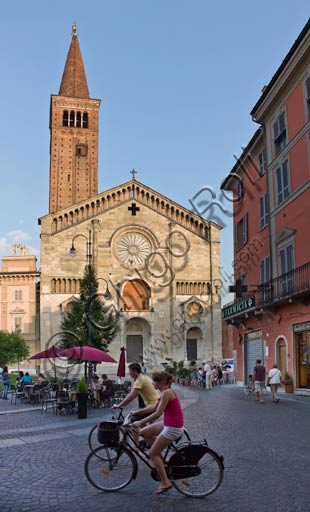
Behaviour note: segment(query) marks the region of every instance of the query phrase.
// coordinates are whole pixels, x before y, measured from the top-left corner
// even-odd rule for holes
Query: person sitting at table
[[[37,378],[37,383],[41,385],[45,383],[47,383],[47,379],[45,377],[43,373],[39,373],[38,380]]]
[[[106,374],[102,374],[102,382],[100,394],[100,408],[105,407],[106,402],[113,394],[113,383],[108,377]]]
[[[96,375],[94,376],[93,377],[91,383],[91,388],[93,395],[94,399],[97,401],[99,406],[100,406],[100,401],[101,401],[100,397],[101,385],[99,381],[99,377]]]
[[[17,377],[15,383],[15,390],[19,392],[22,392],[23,390],[23,383],[21,383],[21,381],[20,377]]]
[[[24,385],[31,385],[32,383],[32,378],[27,371],[23,377],[22,377],[20,382]]]

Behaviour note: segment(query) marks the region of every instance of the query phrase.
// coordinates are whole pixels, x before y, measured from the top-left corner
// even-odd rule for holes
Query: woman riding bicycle
[[[149,455],[159,475],[161,483],[160,487],[155,492],[155,494],[160,494],[166,491],[172,487],[171,481],[168,479],[161,454],[161,452],[175,440],[181,437],[183,433],[183,415],[180,402],[176,394],[171,388],[172,376],[166,372],[153,372],[152,377],[155,388],[161,392],[161,397],[156,411],[145,418],[139,421],[133,423],[133,427],[142,427],[155,419],[159,418],[162,414],[164,415],[163,422],[158,422],[141,429],[139,434],[152,443]]]

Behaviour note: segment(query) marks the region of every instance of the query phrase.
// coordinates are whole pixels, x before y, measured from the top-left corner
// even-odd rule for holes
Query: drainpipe
[[[214,330],[213,321],[214,323],[213,314],[213,276],[212,255],[212,244],[211,227],[209,222],[208,235],[209,233],[209,254],[210,276],[211,287],[210,302],[210,311],[211,333],[211,352],[212,356],[211,359],[213,363],[214,361]]]

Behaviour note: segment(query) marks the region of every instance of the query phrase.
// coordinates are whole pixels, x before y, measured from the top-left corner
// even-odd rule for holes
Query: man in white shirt
[[[277,393],[278,389],[278,388],[281,384],[281,373],[279,369],[278,368],[276,363],[274,363],[271,370],[269,371],[268,378],[268,385],[270,386],[272,393],[272,398],[273,402],[277,403],[279,402],[279,398]]]
[[[210,389],[211,387],[211,368],[210,364],[206,362],[205,364],[204,362],[204,369],[206,381],[206,389]]]

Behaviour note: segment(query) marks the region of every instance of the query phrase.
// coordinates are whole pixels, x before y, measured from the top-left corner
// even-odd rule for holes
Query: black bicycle
[[[147,448],[144,444],[135,442],[129,426],[124,426],[121,410],[120,417],[112,420],[103,422],[93,427],[92,432],[97,429],[98,440],[100,446],[92,450],[85,462],[84,469],[87,480],[97,489],[107,492],[117,491],[125,487],[138,475],[138,458],[148,466],[153,480],[160,481],[158,473],[152,465],[149,457],[146,452]],[[206,439],[201,443],[192,443],[186,430],[187,442],[180,443],[180,439],[174,442],[165,450],[163,458],[168,477],[177,491],[189,497],[196,498],[202,498],[216,491],[223,480],[224,468],[223,457],[209,448]]]

